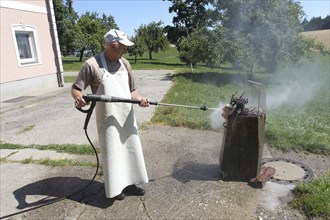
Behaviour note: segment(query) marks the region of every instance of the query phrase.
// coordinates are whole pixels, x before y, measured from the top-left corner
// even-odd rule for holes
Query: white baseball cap
[[[131,41],[130,41],[125,33],[119,30],[114,29],[110,29],[110,31],[109,31],[104,35],[104,39],[106,43],[114,42],[118,42],[124,45],[128,46],[132,46],[135,44]]]

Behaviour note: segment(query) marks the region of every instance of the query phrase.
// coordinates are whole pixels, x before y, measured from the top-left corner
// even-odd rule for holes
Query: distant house
[[[1,102],[23,96],[28,96],[34,94],[39,91],[48,90],[52,88],[61,87],[64,85],[62,63],[58,41],[56,25],[52,0],[0,0],[0,76]]]

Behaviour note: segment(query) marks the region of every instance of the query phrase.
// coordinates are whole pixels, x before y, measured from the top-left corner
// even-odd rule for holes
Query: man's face
[[[115,44],[115,52],[118,56],[119,58],[126,52],[127,48],[128,47],[120,43],[119,42],[116,46]]]
[[[106,53],[108,58],[112,60],[119,60],[126,51],[127,48],[128,47],[120,43],[114,42],[112,43],[108,43],[105,48],[105,53]]]

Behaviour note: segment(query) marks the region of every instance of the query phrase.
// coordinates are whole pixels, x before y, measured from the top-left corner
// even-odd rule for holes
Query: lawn
[[[293,191],[294,195],[295,195],[295,199],[289,202],[289,205],[299,210],[305,214],[308,219],[330,219],[330,192],[329,194],[330,186],[330,172],[329,172],[323,176],[315,178],[312,182],[305,184],[301,184],[297,185]]]
[[[329,105],[329,62],[329,55],[325,56],[326,57],[315,55],[313,60],[305,60],[300,66],[281,69],[279,73],[273,75],[259,74],[254,75],[253,80],[264,83],[267,89],[267,105],[266,136],[267,142],[272,146],[287,151],[287,150],[308,151],[314,153],[328,155],[330,154],[330,149],[329,132],[330,128]],[[177,71],[174,84],[161,102],[188,105],[206,106],[210,107],[223,106],[228,103],[232,94],[238,89],[238,94],[244,93],[244,85],[245,75],[234,71],[227,65],[222,68],[216,69],[210,69],[203,67],[197,69],[192,73],[188,71]],[[152,122],[166,124],[172,126],[183,126],[196,129],[213,129],[212,124],[214,121],[211,113],[182,108],[168,107],[158,107],[152,119]],[[221,117],[220,113],[216,116]]]
[[[164,51],[160,51],[157,53],[153,53],[153,59],[150,61],[149,56],[146,52],[142,57],[138,57],[135,63],[135,57],[129,56],[126,54],[123,56],[128,59],[131,65],[133,70],[159,69],[166,70],[171,69],[169,70],[180,68],[185,68],[185,65],[179,61],[178,57],[178,53],[176,48],[171,47]],[[86,57],[80,62],[78,57],[62,57],[63,67],[65,72],[72,72],[70,71],[78,72],[83,62],[87,59]]]
[[[313,60],[306,60],[299,66],[295,68],[290,67],[282,69],[280,74],[274,77],[269,89],[271,99],[266,100],[270,106],[267,116],[267,121],[266,137],[271,146],[286,150],[308,151],[313,153],[330,155],[330,140],[329,136],[330,126],[330,116],[329,105],[330,100],[329,59],[329,55],[323,56],[319,55],[315,55]],[[276,108],[271,108],[272,104]]]

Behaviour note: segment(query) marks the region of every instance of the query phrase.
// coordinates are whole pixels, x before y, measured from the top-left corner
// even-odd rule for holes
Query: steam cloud
[[[212,112],[210,116],[210,120],[211,120],[210,124],[212,128],[212,129],[216,130],[222,126],[225,121],[225,120],[222,116],[222,114],[223,110],[222,112],[223,107],[225,107],[227,103],[224,103],[220,102],[218,106],[217,105],[218,110]]]
[[[262,110],[271,111],[288,104],[296,106],[297,111],[303,111],[306,104],[318,95],[321,87],[325,87],[325,91],[330,92],[330,73],[330,69],[329,65],[323,66],[318,65],[312,62],[310,62],[303,66],[284,69],[271,76],[272,80],[266,88],[266,99],[267,109]],[[225,120],[222,116],[223,108],[227,103],[220,102],[218,106],[219,110],[213,111],[210,116],[210,124],[213,129],[221,128]],[[251,98],[246,96],[249,100],[247,107],[253,106]],[[323,94],[325,99],[329,94]],[[325,102],[329,104],[329,100],[324,100]]]
[[[329,89],[329,74],[324,74],[325,72],[329,73],[329,67],[322,67],[312,63],[309,63],[309,65],[305,65],[302,67],[285,69],[282,73],[278,73],[274,81],[271,88],[267,88],[267,106],[268,110],[274,110],[286,104],[293,104],[297,106],[297,109],[303,109],[306,103],[310,101],[315,97],[322,86],[327,86]]]

